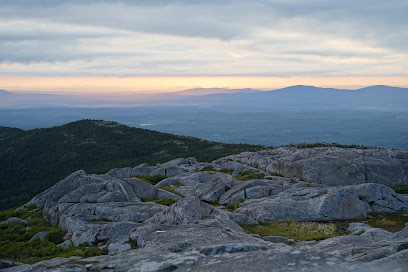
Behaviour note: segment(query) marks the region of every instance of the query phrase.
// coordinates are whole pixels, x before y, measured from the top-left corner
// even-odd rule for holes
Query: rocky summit
[[[346,149],[331,147],[297,149],[291,146],[257,152],[247,152],[218,159],[210,163],[198,163],[195,158],[178,159],[153,166],[144,164],[133,167],[114,169],[102,175],[87,174],[81,170],[73,173],[52,187],[35,197],[25,205],[34,204],[48,213],[50,222],[68,231],[62,246],[72,243],[75,247],[83,243],[107,247],[109,255],[86,258],[59,258],[30,265],[21,265],[3,269],[6,271],[388,271],[408,271],[408,225],[395,233],[358,222],[369,214],[400,213],[402,217],[408,213],[408,196],[396,193],[390,186],[408,185],[408,150],[374,149]],[[342,235],[318,241],[299,241],[282,237],[247,234],[241,226],[281,221],[350,222]],[[164,179],[155,184],[140,178],[145,176],[166,175]],[[169,199],[173,201],[169,206],[160,204]],[[225,208],[236,205],[234,209]]]

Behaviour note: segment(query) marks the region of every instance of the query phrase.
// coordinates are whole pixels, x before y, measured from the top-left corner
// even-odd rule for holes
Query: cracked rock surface
[[[32,199],[27,205],[32,203],[48,212],[50,222],[65,229],[74,245],[85,243],[90,245],[107,246],[110,256],[100,256],[84,259],[77,263],[61,258],[30,265],[23,265],[4,269],[7,271],[323,271],[401,271],[408,266],[408,227],[394,234],[359,223],[350,223],[349,232],[356,234],[331,238],[318,242],[301,243],[282,237],[271,236],[264,239],[258,236],[246,234],[239,224],[253,225],[266,222],[287,220],[300,221],[321,221],[344,220],[365,218],[368,213],[408,212],[408,197],[397,193],[386,185],[408,184],[408,151],[383,149],[364,150],[329,147],[306,149],[283,147],[276,149],[228,156],[209,163],[200,163],[194,158],[178,159],[154,166],[144,164],[134,167],[112,169],[104,175],[87,174],[79,170]],[[155,185],[143,180],[129,177],[136,174],[149,175],[161,174],[169,176]],[[245,170],[264,176],[259,179],[240,180],[236,179]],[[178,201],[170,206],[144,201],[171,198]],[[214,167],[215,171],[199,172],[206,165]],[[235,210],[226,211],[224,205],[235,205]],[[172,192],[164,190],[162,186],[174,187]],[[220,172],[224,168],[228,168],[231,175]]]

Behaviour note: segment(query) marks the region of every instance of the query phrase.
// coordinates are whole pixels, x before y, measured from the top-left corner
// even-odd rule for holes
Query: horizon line
[[[135,93],[144,94],[149,93],[153,94],[168,93],[198,88],[209,89],[223,88],[224,89],[242,89],[249,88],[262,91],[279,89],[301,85],[323,88],[330,88],[354,90],[360,89],[366,87],[381,85],[404,88],[408,88],[408,77],[396,76],[367,77],[359,76],[337,77],[315,77],[311,76],[307,77],[275,77],[233,76],[227,77],[223,76],[179,77],[94,77],[87,76],[79,77],[54,77],[0,76],[0,88],[12,92],[23,92],[27,93],[31,92],[50,93],[69,93],[73,94],[84,93],[94,94],[99,93]]]

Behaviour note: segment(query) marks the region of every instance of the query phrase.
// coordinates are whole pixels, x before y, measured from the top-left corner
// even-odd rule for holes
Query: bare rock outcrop
[[[229,166],[233,165],[235,170],[240,167],[238,163],[263,170],[269,173],[278,173],[286,177],[293,178],[298,178],[310,182],[323,184],[331,186],[339,186],[360,184],[367,183],[379,183],[387,185],[391,185],[408,184],[407,173],[408,175],[408,150],[380,149],[348,149],[333,147],[307,148],[301,149],[290,147],[282,147],[277,149],[255,152],[245,152],[237,155],[233,155],[214,161],[221,165]]]
[[[222,158],[210,163],[199,163],[195,158],[177,159],[154,166],[143,164],[133,167],[113,169],[104,175],[90,175],[81,170],[73,173],[33,199],[29,203],[47,211],[51,223],[60,226],[68,231],[67,239],[75,245],[83,243],[107,247],[110,255],[83,259],[88,265],[66,263],[62,261],[46,262],[60,265],[56,271],[99,271],[105,269],[116,271],[223,271],[229,270],[242,271],[282,271],[292,270],[319,271],[401,271],[400,268],[408,266],[408,227],[394,234],[359,223],[350,224],[349,231],[354,234],[331,238],[321,241],[302,244],[280,237],[263,238],[245,233],[241,226],[273,221],[327,221],[365,218],[368,213],[381,213],[408,212],[408,196],[397,193],[387,185],[408,184],[408,151],[384,149],[344,149],[332,147],[301,149],[288,147],[257,152],[247,152]],[[129,176],[167,174],[167,178],[154,185],[144,180]],[[47,265],[37,264],[33,266],[10,267],[8,271],[20,271],[45,270]],[[244,170],[251,172],[258,178],[245,180],[238,178]],[[209,164],[216,170],[207,172],[199,170]],[[159,202],[171,198],[171,202]],[[292,244],[301,249],[287,245]]]

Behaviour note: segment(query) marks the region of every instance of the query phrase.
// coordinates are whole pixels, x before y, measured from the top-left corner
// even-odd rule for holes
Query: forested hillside
[[[155,164],[168,161],[174,158],[195,156],[199,161],[210,161],[220,157],[244,151],[253,151],[262,149],[261,146],[242,144],[228,144],[206,141],[197,138],[180,136],[143,129],[130,127],[113,122],[89,120],[84,120],[46,129],[37,129],[26,131],[13,128],[0,127],[0,210],[2,210],[22,204],[76,170],[82,169],[90,173],[103,173],[116,167],[134,166],[141,163]]]

